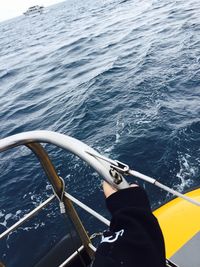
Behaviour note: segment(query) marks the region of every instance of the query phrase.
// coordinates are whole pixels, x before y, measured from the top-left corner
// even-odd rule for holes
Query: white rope
[[[200,202],[189,197],[183,194],[182,194],[175,190],[168,187],[169,186],[164,185],[153,178],[138,172],[134,170],[131,170],[128,165],[125,164],[116,160],[112,160],[104,156],[102,156],[96,153],[86,151],[87,153],[96,158],[100,158],[100,159],[110,163],[110,167],[114,169],[118,172],[125,175],[130,175],[139,178],[156,186],[170,193],[187,201],[198,206],[200,206]],[[114,184],[114,179],[112,182],[112,183],[116,188],[116,184]],[[125,180],[124,178],[121,180]]]
[[[53,196],[50,196],[47,200],[42,203],[29,213],[25,215],[25,216],[13,225],[8,229],[1,234],[0,235],[0,239],[1,239],[7,235],[11,232],[15,230],[25,222],[47,205],[55,198],[55,195],[51,195]]]
[[[89,243],[88,245],[95,253],[97,249],[92,243]]]
[[[189,197],[185,195],[180,193],[177,191],[170,188],[169,187],[162,184],[155,179],[151,177],[145,175],[133,170],[129,170],[129,174],[135,177],[137,177],[143,180],[155,185],[156,186],[170,193],[187,201],[198,206],[200,206],[200,202]]]
[[[65,192],[65,196],[71,200],[73,202],[95,217],[102,222],[108,226],[110,225],[110,221],[108,220],[104,217],[86,205],[69,194]]]
[[[57,267],[63,267],[67,265],[65,264],[68,264],[72,259],[73,261],[73,257],[74,259],[78,254],[79,253],[84,249],[84,248],[83,244],[81,247],[76,250],[78,251],[76,251],[72,254],[71,254],[69,258],[68,258],[60,265]],[[95,248],[90,242],[88,245],[95,253],[97,249],[96,250],[96,246]]]
[[[66,259],[63,263],[58,266],[59,267],[63,267],[67,265],[65,264],[68,264],[72,259],[73,261],[73,257],[74,259],[78,254],[79,253],[84,249],[84,248],[83,244],[81,247],[76,250],[78,251],[76,251],[72,254],[71,254],[69,258]]]

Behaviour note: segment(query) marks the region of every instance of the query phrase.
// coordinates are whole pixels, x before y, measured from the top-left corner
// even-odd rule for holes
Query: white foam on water
[[[5,214],[4,215],[3,211],[0,211],[0,218],[4,216]]]
[[[0,211],[0,218],[4,219],[0,222],[0,225],[4,226],[7,230],[15,221],[16,223],[19,219],[23,218],[24,215],[30,212],[30,210],[18,210],[14,213],[8,213],[6,214],[2,211]],[[9,243],[10,236],[13,234],[15,234],[19,231],[26,231],[26,232],[30,231],[34,229],[35,230],[42,227],[45,227],[45,223],[43,222],[37,222],[39,221],[32,223],[32,225],[27,227],[28,226],[22,227],[24,226],[21,226],[16,230],[8,234],[7,238],[6,239],[6,246],[8,250],[10,248]],[[24,198],[29,198],[34,206],[38,206],[42,201],[44,198],[44,194],[43,196],[34,194],[34,192],[29,192],[22,197]],[[54,214],[54,212],[50,212],[52,217],[52,214]],[[47,196],[47,192],[45,192],[45,196]]]
[[[116,136],[115,134],[116,139],[115,142],[116,144],[120,142],[120,138],[123,133],[125,126],[125,122],[124,124],[123,118],[119,117],[118,117],[116,125]]]
[[[179,179],[179,183],[176,187],[177,190],[181,192],[183,192],[185,189],[190,187],[193,183],[193,177],[194,179],[198,172],[198,167],[194,165],[197,162],[193,162],[192,156],[187,153],[183,154],[179,153],[178,159],[180,168],[179,172],[175,176]]]
[[[114,149],[114,145],[111,145],[111,146],[105,149],[104,151],[105,153],[103,154],[109,155],[110,152]]]
[[[0,222],[1,225],[7,228],[7,224],[9,219],[13,217],[12,213],[9,213],[4,216],[4,221],[2,222]]]

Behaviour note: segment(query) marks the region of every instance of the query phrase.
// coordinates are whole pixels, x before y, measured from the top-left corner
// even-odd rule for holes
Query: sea
[[[183,193],[200,185],[200,15],[200,4],[199,0],[79,0],[68,0],[59,4],[45,8],[43,14],[35,16],[22,16],[0,23],[0,138],[32,130],[49,130],[68,135],[81,140],[107,157],[121,161],[127,164],[133,169],[155,178],[162,183]],[[0,232],[2,232],[51,195],[52,189],[35,156],[26,147],[22,146],[0,154]],[[0,260],[8,267],[25,267],[34,266],[69,230],[58,208],[58,200],[52,204],[19,228],[0,241]],[[45,144],[44,146],[53,162],[58,173],[65,181],[66,191],[109,219],[109,214],[106,209],[101,184],[102,178],[85,163],[72,154],[54,146]],[[129,183],[137,182],[146,189],[153,209],[171,199],[172,195],[133,177],[126,177]],[[83,224],[90,233],[102,231],[106,227],[78,208]]]

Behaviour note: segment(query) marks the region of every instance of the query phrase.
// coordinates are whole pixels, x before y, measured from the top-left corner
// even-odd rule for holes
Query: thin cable
[[[98,213],[94,210],[89,207],[74,197],[68,193],[65,192],[65,196],[69,199],[74,203],[89,213],[103,223],[108,226],[110,225],[110,221]]]
[[[187,196],[182,194],[175,190],[170,188],[167,186],[159,182],[155,179],[153,178],[138,172],[134,170],[131,170],[128,165],[123,163],[116,160],[112,160],[108,158],[95,153],[93,153],[86,151],[87,153],[96,158],[98,158],[107,162],[111,164],[110,166],[118,172],[124,175],[130,175],[139,178],[156,186],[170,193],[187,201],[198,206],[200,206],[200,202],[191,198]],[[114,183],[113,181],[113,185],[116,186]]]
[[[168,192],[189,202],[198,206],[200,206],[200,202],[189,197],[180,193],[177,191],[172,189],[165,185],[164,185],[153,178],[138,172],[130,169],[128,173],[133,176],[139,178],[152,184]]]

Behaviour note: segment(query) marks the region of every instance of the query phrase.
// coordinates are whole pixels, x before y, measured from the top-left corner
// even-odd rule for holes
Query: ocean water
[[[45,9],[45,13],[34,17],[20,17],[0,23],[0,138],[30,130],[51,130],[70,135],[83,141],[108,157],[122,161],[130,165],[134,169],[156,178],[161,182],[182,192],[200,185],[200,48],[200,2],[195,0],[128,0],[73,1],[69,0],[62,3]],[[0,166],[1,170],[0,181],[0,233],[5,230],[32,208],[51,195],[51,188],[37,161],[27,148],[21,147],[0,154]],[[39,215],[0,242],[0,259],[9,266],[33,266],[61,237],[68,229],[59,213],[56,201]],[[46,145],[59,174],[64,178],[68,191],[82,201],[103,214],[109,216],[105,208],[100,177],[77,158],[51,145]],[[170,195],[148,184],[138,181],[147,191],[153,208],[170,199]],[[81,212],[81,216],[90,232],[103,228],[89,216]],[[130,182],[136,180],[128,178]]]

